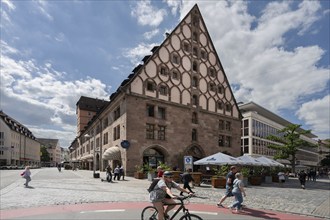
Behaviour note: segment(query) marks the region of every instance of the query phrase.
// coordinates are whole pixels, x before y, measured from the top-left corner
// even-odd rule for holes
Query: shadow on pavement
[[[241,212],[236,215],[246,215],[260,218],[267,219],[280,219],[276,217],[275,218],[273,213],[259,210],[252,209],[248,208],[244,208],[242,212]]]

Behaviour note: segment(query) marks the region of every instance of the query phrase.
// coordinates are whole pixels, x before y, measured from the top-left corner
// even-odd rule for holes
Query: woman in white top
[[[243,196],[242,196],[243,194],[245,198],[246,196],[246,194],[244,188],[243,179],[243,175],[240,173],[236,173],[235,176],[236,178],[233,183],[233,188],[232,193],[235,197],[235,200],[231,206],[228,207],[231,209],[235,208],[236,209],[236,213],[239,213],[241,209],[243,200]]]

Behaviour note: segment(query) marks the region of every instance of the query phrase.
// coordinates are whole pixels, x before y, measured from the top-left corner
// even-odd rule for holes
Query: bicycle
[[[189,213],[189,210],[185,207],[184,200],[185,200],[191,197],[192,196],[184,196],[182,197],[177,197],[176,199],[180,201],[180,203],[174,203],[175,206],[176,205],[180,205],[180,206],[173,215],[167,218],[164,219],[167,220],[173,220],[178,214],[181,210],[182,210],[184,214],[180,219],[181,220],[203,220],[202,218],[194,214]],[[157,209],[153,206],[148,206],[144,208],[141,214],[141,220],[157,220],[158,213]],[[168,204],[164,203],[164,205],[173,205],[173,204]]]

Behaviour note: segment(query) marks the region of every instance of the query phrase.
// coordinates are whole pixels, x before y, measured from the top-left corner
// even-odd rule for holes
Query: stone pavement
[[[78,204],[104,202],[148,202],[148,194],[146,190],[150,183],[146,180],[140,180],[129,177],[125,177],[126,181],[116,181],[113,183],[103,182],[99,179],[93,179],[93,171],[78,170],[80,171],[71,171],[65,170],[60,173],[54,168],[45,168],[32,171],[32,175],[31,188],[23,188],[24,179],[19,179],[6,187],[0,191],[1,201],[1,205],[0,210],[17,209],[21,208],[71,204]],[[249,186],[246,188],[247,196],[244,203],[249,208],[264,210],[272,210],[287,213],[294,213],[307,216],[311,216],[330,219],[330,206],[329,202],[330,192],[330,181],[326,179],[315,182],[307,182],[306,186],[306,190],[300,189],[298,179],[292,178],[285,183],[285,187],[281,188],[276,183],[266,184],[259,186]],[[194,187],[198,198],[192,198],[190,203],[215,205],[225,190],[212,188],[208,185],[203,185],[200,187]],[[232,202],[232,198],[228,198],[223,205],[228,205]],[[105,178],[105,173],[101,171],[101,177]]]

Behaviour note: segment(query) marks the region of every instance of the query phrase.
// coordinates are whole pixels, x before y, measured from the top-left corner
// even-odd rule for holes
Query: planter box
[[[195,185],[200,186],[202,177],[202,173],[200,172],[192,172],[191,175],[194,180],[193,185]]]
[[[249,178],[249,181],[251,185],[261,185],[262,179],[262,177],[260,176],[253,176]]]
[[[272,183],[272,176],[265,176],[265,183]]]
[[[279,178],[278,175],[274,175],[273,177],[272,175],[272,182],[279,182]]]
[[[211,183],[213,188],[225,188],[226,186],[226,178],[224,177],[212,177],[211,179]]]
[[[134,174],[134,178],[139,179],[144,179],[144,173],[142,172],[135,172]]]

